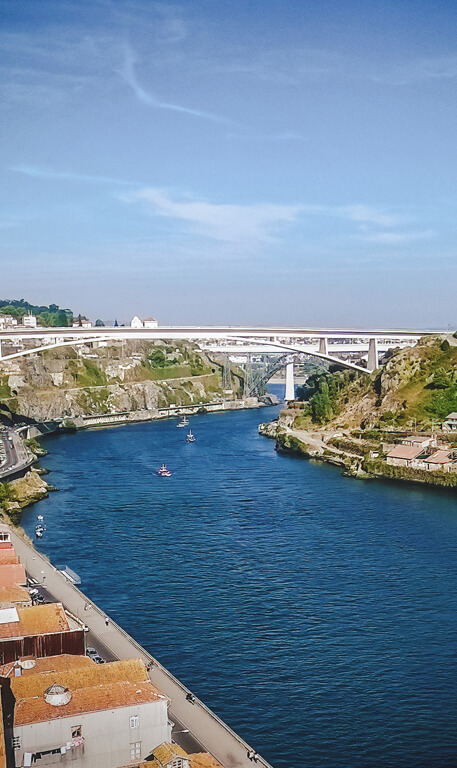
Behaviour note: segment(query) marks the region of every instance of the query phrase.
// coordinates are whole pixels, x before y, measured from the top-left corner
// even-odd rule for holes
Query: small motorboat
[[[159,476],[164,477],[170,477],[172,473],[167,469],[165,464],[162,464],[162,465],[158,471],[157,472]]]
[[[40,514],[40,515],[37,516],[38,521],[43,522],[44,518],[44,516]]]
[[[39,524],[35,527],[35,534],[37,538],[42,538],[44,531],[45,530],[43,525]]]
[[[195,437],[192,432],[190,428],[186,439],[188,443],[196,442],[195,441]]]
[[[189,422],[186,417],[187,416],[183,416],[181,420],[177,425],[178,428],[182,428],[188,426]]]

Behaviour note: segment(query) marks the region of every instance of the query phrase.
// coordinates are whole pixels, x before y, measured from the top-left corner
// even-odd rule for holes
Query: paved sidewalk
[[[194,703],[185,700],[189,690],[111,619],[106,626],[104,613],[76,587],[65,579],[60,572],[27,541],[11,529],[12,543],[28,574],[42,584],[57,601],[62,602],[69,611],[83,621],[93,634],[107,647],[114,657],[121,659],[136,657],[142,658],[146,664],[152,661],[153,666],[150,672],[151,682],[171,700],[170,715],[171,720],[177,719],[201,745],[203,749],[213,754],[225,768],[253,768],[254,764],[246,755],[253,748],[247,744],[201,702],[196,697]],[[268,768],[272,767],[259,756],[256,764]]]

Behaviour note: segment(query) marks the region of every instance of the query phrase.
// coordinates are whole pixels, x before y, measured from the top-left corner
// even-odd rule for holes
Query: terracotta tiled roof
[[[39,722],[43,722],[90,712],[112,709],[157,701],[163,698],[149,682],[135,682],[123,681],[109,684],[81,688],[71,692],[71,699],[67,704],[57,707],[47,703],[42,695],[23,699],[16,700],[14,720],[15,727]],[[12,678],[12,682],[23,679],[28,678]]]
[[[60,603],[53,603],[53,604],[30,606],[21,608],[17,608],[19,618],[19,622],[13,622],[0,624],[0,640],[10,638],[69,631],[69,625],[63,608]]]
[[[22,669],[21,677],[42,673],[52,674],[54,672],[62,670],[67,670],[77,668],[88,668],[92,670],[94,662],[86,656],[81,656],[66,654],[49,657],[41,657],[34,659],[35,665],[29,669]],[[7,677],[13,675],[16,662],[11,662],[0,667],[0,677]]]
[[[187,753],[178,745],[164,742],[153,750],[151,754],[154,758],[147,763],[151,766],[165,766],[178,757],[188,757]]]
[[[146,668],[143,661],[139,659],[134,659],[112,662],[103,665],[99,665],[88,659],[89,664],[74,663],[67,669],[64,664],[60,666],[54,661],[47,670],[38,672],[31,670],[36,673],[14,678],[11,683],[12,691],[17,699],[22,699],[41,696],[51,683],[56,683],[68,688],[72,693],[79,689],[95,686],[103,686],[120,682],[129,682],[134,683],[147,682],[152,686],[149,682]]]
[[[24,603],[29,602],[31,605],[31,599],[28,590],[18,585],[8,586],[0,585],[0,608],[5,607],[5,605],[10,605],[14,603]]]
[[[387,455],[388,458],[396,458],[408,460],[411,460],[417,457],[423,451],[422,447],[418,446],[396,445]]]
[[[0,565],[20,563],[20,560],[15,551],[14,548],[7,548],[5,549],[0,549]]]
[[[450,452],[445,450],[438,450],[432,455],[426,458],[425,460],[427,463],[438,464],[446,463],[451,461],[450,456]]]
[[[26,578],[25,569],[23,565],[19,563],[11,563],[9,562],[5,564],[0,564],[0,585],[7,586],[16,585],[14,584],[22,585],[26,585]]]
[[[209,753],[205,752],[206,753],[198,753],[190,754],[189,757],[191,768],[223,768],[222,764],[213,756]]]

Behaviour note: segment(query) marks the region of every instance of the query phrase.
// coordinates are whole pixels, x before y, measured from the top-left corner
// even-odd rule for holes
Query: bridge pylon
[[[286,403],[295,399],[295,394],[294,371],[294,364],[292,359],[291,361],[287,362],[286,369],[286,377],[285,398]]]

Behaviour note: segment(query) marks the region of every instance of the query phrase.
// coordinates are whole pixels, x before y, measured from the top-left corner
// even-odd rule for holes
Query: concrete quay
[[[253,768],[253,759],[248,757],[248,753],[254,754],[254,750],[196,697],[192,703],[185,697],[191,692],[187,688],[118,625],[110,619],[106,622],[106,614],[58,571],[49,561],[36,550],[31,542],[19,534],[14,528],[10,528],[12,543],[29,576],[37,581],[57,601],[62,602],[66,609],[84,622],[91,636],[97,638],[107,650],[109,657],[114,659],[141,658],[147,665],[153,662],[149,673],[150,681],[170,699],[170,719],[178,725],[178,734],[184,731],[183,738],[180,742],[185,749],[185,740],[195,749],[195,741],[199,744],[202,751],[208,751],[216,757],[225,768]],[[266,768],[273,768],[267,761],[255,753],[255,763]]]

